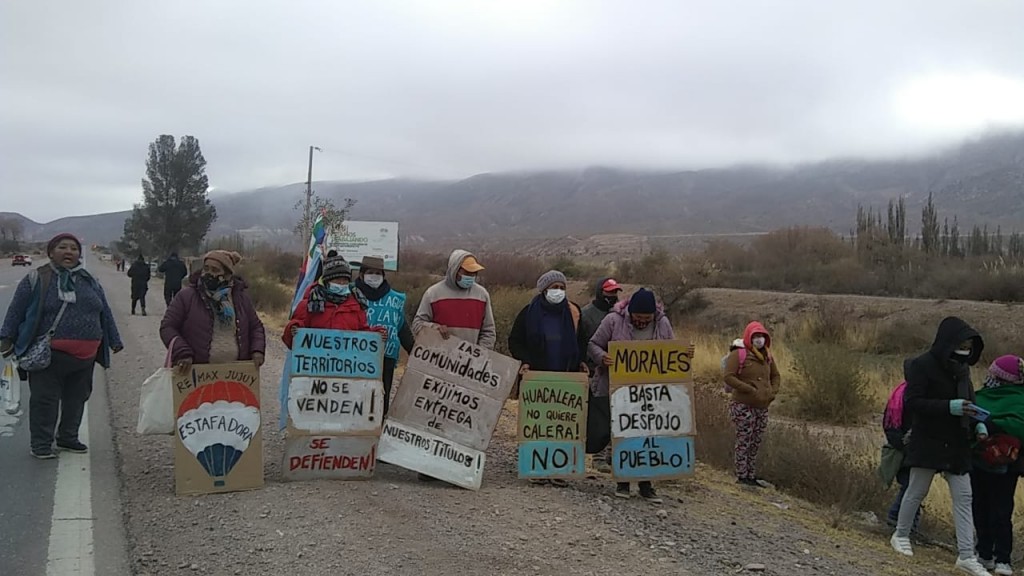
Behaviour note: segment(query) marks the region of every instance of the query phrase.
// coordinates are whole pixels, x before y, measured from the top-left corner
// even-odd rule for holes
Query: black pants
[[[983,560],[993,560],[998,563],[1010,564],[1013,541],[1013,533],[1012,518],[1014,510],[1014,496],[1019,476],[1013,472],[995,474],[980,470],[970,472],[973,497],[972,509],[977,541],[977,553]]]
[[[165,286],[164,291],[164,296],[166,305],[169,306],[178,292],[180,291],[180,287],[178,288],[170,288]]]
[[[145,298],[146,294],[144,292],[133,297],[131,307],[133,315],[135,313],[137,304],[141,304],[142,313],[146,313],[146,302]]]
[[[29,373],[29,386],[30,392],[29,411],[31,446],[33,450],[51,450],[55,437],[58,442],[77,442],[85,405],[91,394],[93,381],[94,360],[83,360],[58,351],[53,351],[50,366],[43,370]]]
[[[397,364],[397,360],[385,357],[383,364],[383,370],[382,379],[384,390],[384,416],[386,417],[388,413],[395,369]]]

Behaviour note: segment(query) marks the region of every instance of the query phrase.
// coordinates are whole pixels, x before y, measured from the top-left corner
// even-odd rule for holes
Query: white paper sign
[[[377,434],[383,420],[383,383],[378,380],[371,380],[313,377],[292,377],[288,392],[288,413],[293,427],[300,431],[313,434],[356,434],[360,433]]]
[[[622,386],[613,390],[611,396],[612,436],[618,438],[661,436],[691,435],[695,433],[693,417],[693,399],[691,387],[687,384],[638,384]]]
[[[455,443],[435,435],[420,431],[389,419],[383,428],[378,449],[379,460],[393,464],[472,490],[478,490],[481,485],[485,459],[485,453]]]

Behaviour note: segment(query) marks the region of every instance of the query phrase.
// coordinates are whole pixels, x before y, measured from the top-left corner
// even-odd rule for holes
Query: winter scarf
[[[557,365],[552,366],[536,367],[540,369],[559,371],[574,369],[580,362],[577,335],[568,301],[564,301],[557,305],[553,305],[547,302],[543,294],[539,294],[533,298],[528,308],[526,318],[526,330],[528,341],[542,343],[542,349],[547,351],[547,357],[558,357]],[[548,350],[548,337],[544,328],[545,316],[558,316],[560,329],[559,350],[555,351]]]
[[[234,307],[230,299],[232,286],[229,282],[229,284],[213,291],[202,288],[206,295],[212,303],[218,319],[222,323],[226,324],[232,322],[235,317]]]
[[[81,278],[92,282],[92,277],[81,264],[70,270],[61,266],[57,266],[51,263],[51,267],[57,275],[58,297],[61,302],[66,302],[70,304],[76,303],[75,283],[77,278]]]
[[[386,278],[378,288],[374,288],[365,283],[362,278],[360,278],[355,281],[355,287],[367,300],[375,302],[387,295],[392,290]]]
[[[354,297],[359,304],[361,308],[365,310],[368,306],[366,298],[358,288],[351,290],[349,294],[341,295],[335,294],[331,292],[322,283],[314,285],[310,291],[307,304],[307,311],[311,314],[324,313],[327,303],[335,305],[340,305],[346,301],[349,297]]]

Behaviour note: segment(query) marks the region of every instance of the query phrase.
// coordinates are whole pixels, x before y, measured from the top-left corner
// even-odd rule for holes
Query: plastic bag
[[[13,356],[3,361],[2,373],[0,373],[0,409],[9,414],[15,414],[19,412],[20,406],[21,387],[22,383],[17,368],[18,368],[16,359]]]
[[[173,339],[168,349],[164,365],[147,378],[142,385],[139,404],[139,412],[137,432],[144,435],[162,435],[171,434],[174,429],[173,386],[173,369],[171,365],[171,352],[175,343]]]

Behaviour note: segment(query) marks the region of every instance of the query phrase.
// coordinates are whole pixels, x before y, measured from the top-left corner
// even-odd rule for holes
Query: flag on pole
[[[294,313],[306,292],[315,281],[317,272],[323,257],[323,248],[327,238],[327,231],[324,219],[325,211],[320,212],[313,224],[307,250],[305,254],[290,309],[290,315]],[[285,430],[287,423],[289,371],[291,360],[291,351],[287,350],[286,356],[280,382],[279,393],[280,414],[279,419],[279,430]]]

